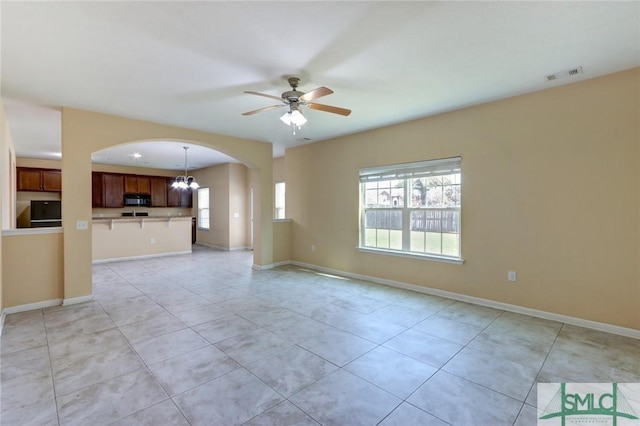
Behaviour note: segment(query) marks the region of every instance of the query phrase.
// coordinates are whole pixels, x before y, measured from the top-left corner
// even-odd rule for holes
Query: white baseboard
[[[224,251],[228,251],[228,247],[225,247],[217,245],[201,242],[196,242],[195,245],[206,247],[218,250]]]
[[[62,301],[62,305],[65,306],[71,305],[88,302],[93,301],[94,299],[93,295],[85,295],[87,296],[83,296],[72,298],[66,298]]]
[[[92,261],[92,264],[98,264],[115,262],[146,259],[169,256],[181,255],[190,254],[193,252],[190,250],[188,251],[171,252],[163,253],[134,256],[114,258],[104,259],[97,259]]]
[[[50,307],[59,306],[63,303],[63,299],[52,299],[39,302],[15,306],[4,308],[3,313],[3,318],[5,314],[10,314],[28,311]]]
[[[8,307],[3,309],[0,319],[0,335],[4,322],[5,316],[11,314],[45,308],[59,306],[66,306],[81,303],[88,302],[93,300],[93,295],[88,295],[74,298],[58,299],[53,299],[27,304]]]
[[[253,264],[252,267],[253,270],[261,271],[264,270],[269,270],[274,268],[274,264],[263,265],[259,265]]]
[[[279,262],[279,264],[292,264],[301,267],[344,277],[369,281],[376,283],[446,298],[507,311],[560,322],[568,324],[605,332],[633,338],[640,339],[640,330],[634,329],[558,314],[485,299],[412,284],[365,275],[342,271],[311,264],[295,261],[288,262]]]
[[[246,246],[234,247],[229,247],[217,245],[206,243],[201,242],[197,242],[194,244],[198,245],[218,250],[225,251],[244,251],[251,250],[251,247]]]

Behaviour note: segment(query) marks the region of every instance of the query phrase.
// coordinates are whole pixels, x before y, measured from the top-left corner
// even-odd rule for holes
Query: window
[[[460,233],[461,165],[461,157],[411,163],[360,169],[361,205],[360,230],[360,248],[455,260],[461,261]]]
[[[200,188],[197,190],[198,204],[198,215],[197,213],[198,227],[199,229],[208,230],[210,229],[210,213],[209,204],[210,206],[209,188]]]
[[[285,182],[279,182],[275,184],[275,192],[274,215],[274,219],[285,219]]]

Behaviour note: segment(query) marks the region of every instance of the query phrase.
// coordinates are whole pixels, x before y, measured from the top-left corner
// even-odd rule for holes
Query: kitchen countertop
[[[163,220],[186,219],[191,220],[193,216],[168,215],[151,215],[147,216],[96,216],[92,217],[92,221],[110,221],[114,220],[125,221],[133,221],[149,219],[160,220],[165,219]]]
[[[172,222],[192,221],[192,216],[158,215],[156,216],[120,216],[98,217],[92,217],[92,223],[96,225],[101,225],[103,224],[108,226],[110,230],[114,230],[117,224],[131,224],[133,223],[138,224],[141,229],[145,228],[145,224],[157,223],[162,222],[167,222],[170,227]]]

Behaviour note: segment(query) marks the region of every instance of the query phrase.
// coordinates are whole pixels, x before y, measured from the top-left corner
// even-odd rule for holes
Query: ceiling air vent
[[[568,75],[571,76],[576,75],[580,73],[582,73],[582,67],[576,67],[578,68],[574,68],[568,71]]]
[[[569,77],[577,75],[583,73],[583,68],[580,66],[564,71],[560,71],[546,76],[545,77],[547,81],[552,81],[567,77]]]

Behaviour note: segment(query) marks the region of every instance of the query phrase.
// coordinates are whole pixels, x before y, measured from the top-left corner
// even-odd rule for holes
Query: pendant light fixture
[[[190,147],[184,146],[183,148],[185,152],[185,171],[184,175],[177,176],[172,184],[172,188],[182,189],[186,189],[190,188],[195,190],[199,188],[199,184],[195,180],[194,176],[188,176],[187,171],[187,152]]]

